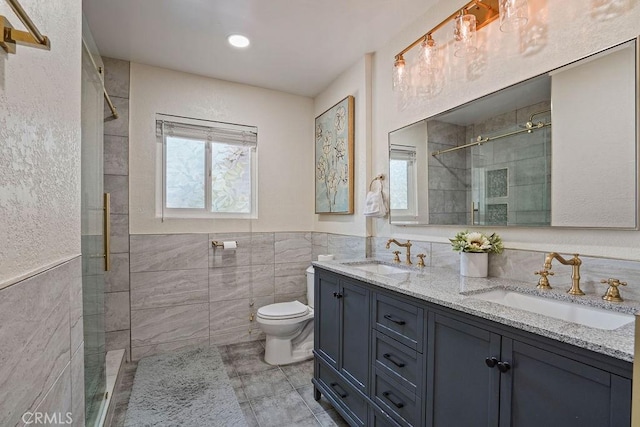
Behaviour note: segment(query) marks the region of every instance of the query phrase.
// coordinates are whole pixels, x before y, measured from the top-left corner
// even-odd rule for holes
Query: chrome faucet
[[[552,263],[553,259],[557,259],[561,264],[566,265],[572,265],[572,284],[571,289],[567,293],[574,295],[585,295],[583,291],[581,290],[579,285],[580,277],[580,266],[582,262],[577,254],[573,254],[573,258],[567,260],[557,253],[555,252],[551,252],[546,256],[544,264],[544,270],[542,271],[549,273],[549,271],[552,267]],[[541,281],[544,277],[546,280],[546,275],[541,275]]]
[[[409,239],[406,243],[401,243],[399,242],[395,239],[389,239],[386,244],[386,248],[389,249],[391,244],[392,243],[393,243],[400,247],[405,247],[406,249],[406,260],[405,264],[408,265],[412,265],[410,249],[412,245]],[[397,259],[397,255],[396,253],[396,257]]]

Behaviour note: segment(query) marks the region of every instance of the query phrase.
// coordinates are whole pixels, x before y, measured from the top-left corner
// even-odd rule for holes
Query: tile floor
[[[313,360],[282,366],[272,366],[263,361],[264,351],[263,342],[256,341],[218,347],[233,387],[248,424],[251,427],[268,427],[343,426],[348,425],[324,398],[317,402],[313,397],[313,388],[311,381],[313,374]],[[137,363],[129,363],[124,366],[124,375],[114,397],[116,406],[111,427],[123,427]]]

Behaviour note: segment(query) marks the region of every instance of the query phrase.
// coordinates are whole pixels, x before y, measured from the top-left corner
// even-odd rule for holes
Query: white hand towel
[[[382,184],[380,180],[377,179],[374,181],[378,183],[377,189],[374,189],[368,192],[366,196],[364,215],[371,217],[379,217],[381,218],[386,216],[387,210],[382,190]]]

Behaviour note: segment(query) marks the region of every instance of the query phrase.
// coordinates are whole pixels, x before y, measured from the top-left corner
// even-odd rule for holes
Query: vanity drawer
[[[318,377],[317,381],[321,387],[321,391],[326,394],[330,401],[338,405],[338,410],[343,409],[356,425],[365,426],[368,413],[368,405],[365,399],[344,379],[332,368],[326,365],[322,362],[316,361]]]
[[[422,406],[421,399],[414,393],[409,392],[402,387],[398,386],[384,374],[376,370],[374,385],[374,400],[377,405],[403,426],[414,426],[421,425],[421,416]]]
[[[424,310],[414,305],[383,295],[375,293],[375,303],[374,304],[375,328],[380,331],[415,350],[422,352],[424,324]]]
[[[402,426],[392,419],[389,415],[385,414],[382,410],[378,409],[376,405],[372,405],[370,417],[370,425],[373,427],[400,427]]]
[[[374,331],[373,343],[374,369],[382,371],[393,378],[410,392],[422,396],[422,382],[424,375],[424,370],[423,355],[415,350],[408,347],[377,331]]]

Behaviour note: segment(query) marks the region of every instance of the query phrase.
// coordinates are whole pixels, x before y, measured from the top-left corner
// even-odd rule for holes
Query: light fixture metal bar
[[[451,148],[432,152],[431,155],[435,156],[446,153],[481,145],[487,142],[527,132],[527,133],[547,127],[551,125],[550,121],[549,123],[540,123],[535,125],[531,128],[527,128],[514,131],[492,137],[484,137],[478,136],[478,140],[474,142]]]
[[[459,16],[460,12],[465,10],[476,17],[476,27],[478,30],[492,22],[499,17],[499,9],[498,0],[472,0],[467,3],[415,41],[398,53],[395,58],[402,56],[445,25]]]

